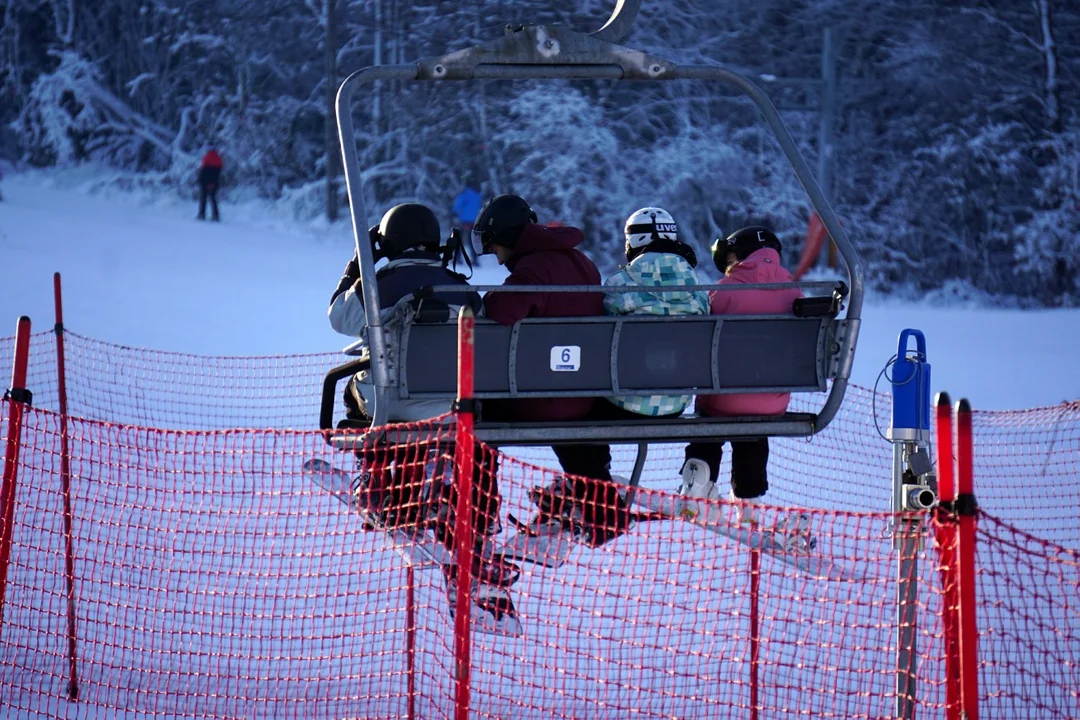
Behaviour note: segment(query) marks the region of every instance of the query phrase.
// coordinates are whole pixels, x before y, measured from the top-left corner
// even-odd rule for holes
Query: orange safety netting
[[[54,335],[34,335],[28,383],[36,398],[22,429],[12,550],[0,638],[0,707],[19,717],[408,717],[437,718],[454,716],[454,638],[442,569],[431,565],[409,569],[381,532],[365,532],[359,517],[302,471],[304,461],[319,457],[353,475],[354,457],[328,448],[319,432],[236,428],[314,426],[323,371],[339,360],[330,354],[289,358],[203,358],[133,350],[66,335],[70,414],[67,430],[71,465],[78,701],[69,700],[68,613],[60,472],[60,417],[55,412]],[[751,696],[760,717],[888,718],[896,706],[897,554],[890,535],[891,447],[874,429],[888,424],[889,397],[853,387],[833,425],[811,440],[773,439],[766,527],[805,507],[817,542],[812,555],[845,571],[842,579],[826,579],[765,553],[755,558],[745,545],[681,520],[641,522],[599,549],[577,544],[558,569],[522,563],[522,578],[510,588],[524,630],[520,638],[473,633],[471,699],[473,717],[751,717]],[[1080,568],[1080,407],[1072,404],[1021,413],[975,413],[975,492],[984,511],[978,526],[980,696],[985,717],[1080,717]],[[941,576],[929,532],[918,557],[917,706],[919,714],[941,717],[944,704]],[[548,449],[506,448],[498,460],[503,540],[511,535],[507,512],[525,520],[536,511],[525,493],[556,478],[557,464]],[[398,461],[404,477],[422,480],[453,453],[451,431],[414,425],[414,446]],[[653,446],[640,493],[670,493],[678,486],[681,446]],[[629,476],[633,452],[616,447],[613,472]],[[0,339],[0,362],[10,362],[10,341]],[[760,633],[752,643],[754,598]]]

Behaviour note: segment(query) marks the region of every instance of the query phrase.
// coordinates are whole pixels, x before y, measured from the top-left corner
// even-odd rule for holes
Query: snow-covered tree
[[[684,63],[720,64],[749,74],[799,81],[765,83],[810,163],[815,166],[821,105],[814,79],[820,77],[823,30],[832,27],[839,73],[834,149],[834,202],[878,285],[932,289],[954,279],[991,293],[1018,294],[1042,303],[1075,302],[1076,163],[1080,82],[1080,6],[1069,0],[981,0],[887,3],[871,0],[729,0],[720,12],[710,0],[646,1],[626,43]],[[326,189],[327,0],[0,0],[0,157],[42,164],[94,161],[114,166],[124,175],[189,189],[202,149],[213,141],[225,156],[225,191],[242,185],[314,214]],[[653,203],[668,206],[697,248],[746,221],[770,222],[787,238],[797,239],[804,230],[809,204],[752,106],[726,89],[700,83],[486,82],[448,84],[381,83],[362,90],[353,109],[364,182],[357,200],[369,220],[402,199],[428,202],[444,220],[467,172],[480,181],[487,195],[517,189],[552,218],[581,224],[609,268],[618,258],[620,223],[634,208]],[[552,23],[587,31],[600,27],[615,0],[468,0],[456,4],[433,0],[337,0],[336,84],[353,69],[437,55],[501,36],[507,22]]]

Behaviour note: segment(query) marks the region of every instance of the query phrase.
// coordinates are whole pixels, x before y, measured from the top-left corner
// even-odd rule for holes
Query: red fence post
[[[759,601],[761,550],[750,549],[750,608],[749,612],[750,630],[750,720],[758,720],[759,694],[759,678],[760,630]]]
[[[977,649],[978,631],[976,617],[976,528],[978,509],[973,489],[973,439],[971,406],[966,399],[961,399],[956,406],[956,439],[957,485],[956,512],[959,527],[956,562],[959,586],[959,642],[960,700],[965,720],[978,720],[978,658]]]
[[[4,396],[8,401],[8,426],[2,484],[0,488],[0,628],[2,630],[13,527],[17,472],[24,408],[30,404],[33,395],[25,388],[26,382],[31,326],[29,317],[21,316],[17,322],[15,349],[11,386]]]
[[[68,693],[71,699],[78,699],[77,661],[76,610],[76,597],[74,583],[73,520],[70,484],[70,462],[68,426],[68,410],[66,392],[66,381],[63,320],[62,315],[61,277],[57,271],[54,275],[55,334],[56,334],[60,436],[61,487],[63,506],[63,530],[65,541],[65,574],[66,578],[69,679]]]
[[[472,502],[472,477],[475,460],[474,455],[474,314],[470,308],[464,307],[460,310],[458,324],[458,395],[456,404],[455,481],[457,488],[456,514],[454,525],[456,571],[455,624],[455,717],[459,720],[468,720],[470,699],[471,588],[473,543]]]
[[[406,617],[407,627],[406,631],[407,677],[407,720],[415,720],[415,634],[416,630],[415,595],[415,578],[413,566],[409,564],[406,569]]]
[[[936,431],[939,504],[935,511],[934,531],[942,582],[942,616],[946,693],[945,714],[946,720],[960,720],[960,686],[958,634],[958,589],[955,560],[956,554],[956,521],[953,512],[956,496],[956,487],[954,473],[953,423],[950,399],[947,393],[938,393],[936,401]]]

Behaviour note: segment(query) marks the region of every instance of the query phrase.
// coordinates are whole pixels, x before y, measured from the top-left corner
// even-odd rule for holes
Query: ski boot
[[[742,498],[735,496],[733,489],[729,493],[728,499],[732,504],[736,511],[735,518],[736,523],[740,525],[747,525],[753,527],[757,527],[760,523],[759,511],[760,511],[762,504],[760,497],[748,498]]]
[[[575,498],[573,481],[563,476],[559,476],[548,486],[534,486],[528,493],[529,500],[538,507],[539,513],[527,523],[514,522],[519,530],[534,535],[548,535],[566,531],[573,533],[579,532],[583,523],[583,514],[579,503]]]
[[[586,499],[577,498],[575,481],[560,475],[548,486],[535,486],[529,493],[529,498],[539,508],[539,513],[528,523],[517,525],[522,532],[536,536],[570,533],[575,541],[594,547],[598,547],[624,534],[629,529],[631,514],[624,498],[613,483],[599,480],[586,480]],[[596,499],[588,498],[589,494],[597,495]]]

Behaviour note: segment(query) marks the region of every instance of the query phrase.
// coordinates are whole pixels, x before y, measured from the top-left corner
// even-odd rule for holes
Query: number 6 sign
[[[567,371],[572,372],[577,372],[580,368],[580,361],[581,353],[580,346],[552,346],[550,353],[550,367],[552,371],[561,372]]]

